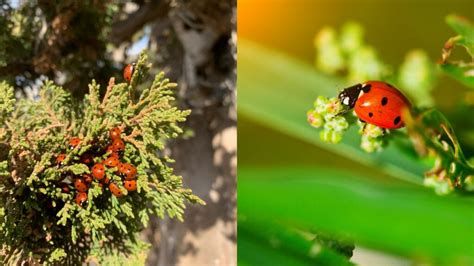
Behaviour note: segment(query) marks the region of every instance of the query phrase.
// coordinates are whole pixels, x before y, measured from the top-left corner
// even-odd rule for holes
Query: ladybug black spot
[[[368,117],[373,117],[373,113],[371,112],[370,111],[368,115],[370,116]]]
[[[388,102],[388,98],[387,97],[383,97],[381,101],[382,106],[385,106]]]
[[[366,86],[362,87],[362,89],[364,93],[368,93],[370,91],[371,87],[371,85],[367,84],[369,85],[364,85]]]
[[[395,125],[399,124],[401,119],[400,116],[398,116],[394,119],[394,123]]]

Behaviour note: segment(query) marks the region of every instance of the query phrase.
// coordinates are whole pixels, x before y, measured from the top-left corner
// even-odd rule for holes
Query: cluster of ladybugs
[[[137,187],[136,180],[137,170],[132,164],[120,162],[120,158],[124,151],[125,147],[125,142],[120,138],[121,130],[118,128],[112,128],[109,133],[112,143],[106,148],[105,153],[110,154],[107,158],[101,162],[95,163],[92,154],[88,153],[83,154],[80,159],[80,162],[91,167],[91,174],[83,174],[82,176],[73,178],[73,182],[76,193],[75,202],[81,206],[87,201],[87,192],[91,183],[95,180],[98,182],[100,187],[107,186],[112,194],[117,197],[122,197],[124,195],[117,184],[111,181],[106,175],[106,168],[117,168],[116,174],[122,177],[123,186],[129,191],[135,191]],[[74,149],[81,143],[81,139],[77,137],[74,137],[69,140],[69,148]],[[58,167],[62,166],[62,163],[66,156],[65,154],[59,154],[56,158],[56,162]],[[62,181],[61,186],[63,192],[69,193],[70,189],[68,184]]]

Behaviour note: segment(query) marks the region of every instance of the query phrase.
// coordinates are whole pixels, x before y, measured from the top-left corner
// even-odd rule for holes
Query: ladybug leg
[[[367,124],[365,121],[359,118],[359,121],[363,123],[363,125],[362,132],[366,132],[365,131]]]

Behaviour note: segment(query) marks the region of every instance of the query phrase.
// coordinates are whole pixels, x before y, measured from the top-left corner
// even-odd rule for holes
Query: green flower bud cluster
[[[425,173],[424,184],[427,187],[433,188],[435,192],[439,195],[444,195],[448,194],[454,190],[454,186],[452,181],[448,176],[448,172],[442,167],[442,163],[443,159],[441,157],[437,157],[435,161],[434,167],[429,171]]]
[[[342,50],[343,51],[348,54],[351,54],[355,52],[363,46],[363,42],[364,30],[360,24],[353,22],[346,22],[348,23],[344,24],[341,30],[340,41],[340,46]]]
[[[325,27],[315,36],[314,41],[314,46],[318,51],[318,55],[315,60],[315,64],[317,68],[327,73],[333,74],[343,69],[345,65],[345,60],[343,56],[342,52],[338,44],[336,33],[334,29],[330,27]]]
[[[357,123],[360,128],[358,133],[362,135],[361,148],[365,151],[370,153],[375,151],[379,151],[387,145],[386,130],[383,129],[374,125],[364,123],[357,119],[354,113],[346,115],[339,115],[344,111],[344,107],[341,103],[338,98],[327,98],[323,96],[318,96],[313,104],[313,108],[306,113],[306,117],[310,126],[324,129],[318,134],[322,141],[335,144],[341,142],[342,137],[351,124]],[[355,119],[350,119],[352,117]]]
[[[349,84],[358,83],[369,80],[378,80],[387,81],[397,86],[409,95],[417,106],[422,107],[432,107],[434,102],[431,92],[436,84],[439,73],[434,62],[428,57],[427,53],[421,50],[415,50],[411,51],[407,54],[403,63],[398,69],[383,62],[377,53],[376,49],[364,42],[364,31],[361,25],[354,22],[347,22],[341,29],[340,34],[333,27],[323,27],[316,35],[314,41],[314,45],[316,53],[315,62],[316,69],[325,73],[344,75]]]
[[[460,171],[461,166],[459,163],[452,161],[448,158],[438,154],[431,152],[436,155],[435,163],[434,167],[425,173],[424,184],[426,186],[434,189],[437,194],[441,195],[445,195],[450,193],[456,190],[460,190],[470,192],[474,192],[474,175],[468,175],[462,176],[462,170]],[[471,164],[469,162],[468,165],[464,165],[472,168]]]
[[[363,46],[351,55],[348,64],[348,80],[352,83],[356,83],[361,81],[370,80],[383,80],[391,72],[388,67],[389,66],[384,65],[377,55],[376,50],[369,46]]]
[[[323,96],[318,96],[313,105],[312,109],[308,110],[307,115],[307,120],[310,125],[316,128],[320,128],[324,129],[320,133],[320,139],[326,142],[336,144],[342,140],[343,135],[348,128],[350,124],[358,124],[360,128],[358,133],[362,135],[361,142],[361,148],[365,151],[369,153],[376,151],[380,151],[387,143],[385,130],[374,125],[364,123],[357,119],[356,115],[352,112],[341,115],[344,111],[344,107],[336,97],[332,98],[327,98]]]
[[[452,185],[451,184],[450,179],[446,178],[443,178],[439,176],[433,175],[429,176],[425,176],[424,183],[425,186],[428,187],[433,188],[436,194],[441,195],[445,195],[450,193],[454,189]]]
[[[348,122],[344,116],[339,116],[339,115],[343,109],[343,107],[337,98],[331,98],[329,99],[323,96],[319,96],[315,101],[312,109],[307,112],[307,120],[310,125],[316,128],[323,127],[323,131],[320,132],[320,136],[321,140],[331,143],[339,143],[342,139],[343,134],[349,126]]]
[[[406,55],[405,60],[401,66],[399,71],[398,82],[401,86],[417,104],[420,107],[429,107],[433,106],[434,102],[431,92],[437,81],[437,70],[433,62],[431,62],[426,52],[419,50],[413,50]]]
[[[315,36],[314,43],[316,51],[315,65],[318,70],[331,74],[342,73],[347,73],[349,82],[359,82],[362,80],[380,80],[392,73],[389,67],[383,63],[378,57],[374,49],[364,43],[363,39],[364,35],[364,30],[360,25],[354,22],[348,22],[343,26],[339,35],[333,27],[325,27]]]
[[[466,177],[464,181],[464,185],[466,189],[466,191],[474,191],[474,175],[470,175]]]
[[[344,134],[351,124],[355,124],[359,125],[359,134],[361,134],[361,143],[360,145],[363,150],[369,153],[383,150],[381,149],[387,145],[387,131],[377,126],[365,123],[358,120],[354,112],[348,113],[341,115],[344,111],[344,107],[336,97],[329,99],[323,96],[318,96],[314,102],[313,107],[306,113],[308,122],[312,127],[324,129],[318,134],[322,141],[335,144],[341,142],[342,138]]]
[[[381,151],[383,147],[385,147],[387,143],[387,139],[383,136],[386,136],[386,130],[379,127],[371,124],[367,124],[359,120],[358,122],[359,128],[360,126],[359,132],[362,136],[361,141],[361,147],[365,152],[371,153],[377,151]]]

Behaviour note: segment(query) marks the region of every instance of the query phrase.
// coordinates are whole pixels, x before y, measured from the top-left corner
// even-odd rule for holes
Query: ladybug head
[[[350,108],[354,107],[356,102],[360,95],[361,93],[362,87],[361,83],[344,89],[339,93],[338,98],[342,105],[347,106]]]

